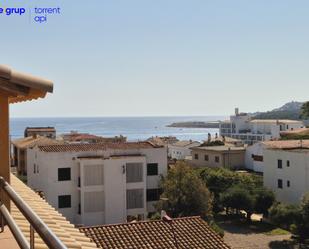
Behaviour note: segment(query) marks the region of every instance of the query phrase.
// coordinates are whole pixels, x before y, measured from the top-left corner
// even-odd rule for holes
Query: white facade
[[[298,204],[301,200],[304,194],[309,193],[309,149],[291,149],[287,150],[273,149],[266,149],[264,152],[264,158],[265,164],[263,177],[264,179],[264,186],[274,191],[277,201],[290,204]]]
[[[167,174],[167,152],[165,147],[155,148],[123,149],[113,149],[81,151],[47,152],[41,149],[41,147],[36,147],[28,150],[28,184],[32,189],[43,191],[47,201],[55,208],[74,224],[93,225],[117,223],[121,223],[126,222],[128,216],[134,216],[142,219],[147,217],[148,213],[155,211],[153,204],[158,200],[159,194],[158,184],[161,175]],[[61,180],[61,173],[59,173],[59,168],[61,172],[70,172],[69,178],[65,180]],[[64,178],[69,176],[64,174]]]
[[[251,115],[244,113],[239,114],[237,110],[234,115],[231,116],[229,121],[225,121],[220,123],[220,136],[224,136],[242,140],[247,144],[251,144],[262,141],[267,141],[272,139],[276,139],[280,138],[280,132],[285,131],[289,131],[299,129],[304,127],[304,123],[302,121],[290,120],[258,120],[252,119]]]
[[[195,147],[200,145],[200,143],[196,141],[179,141],[171,145],[170,143],[168,146],[168,155],[170,158],[180,160],[184,160],[186,157],[191,156],[191,148]]]
[[[265,145],[261,142],[251,145],[246,147],[245,160],[245,165],[247,169],[251,170],[256,172],[263,173],[264,167],[264,153]]]

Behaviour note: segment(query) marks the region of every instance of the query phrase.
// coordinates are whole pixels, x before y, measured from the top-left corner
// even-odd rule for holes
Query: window
[[[287,183],[287,187],[290,187],[290,181],[288,179]]]
[[[158,175],[158,164],[156,163],[150,163],[148,164],[147,165],[147,175],[149,176]]]
[[[220,162],[220,160],[219,156],[215,156],[215,162],[218,163]]]
[[[143,164],[141,163],[127,163],[126,166],[126,179],[127,183],[140,182],[144,181],[143,180]]]
[[[263,156],[257,155],[252,154],[252,159],[255,161],[263,162]]]
[[[84,170],[84,186],[90,186],[103,185],[104,183],[104,172],[103,165],[97,164],[99,165],[85,165]]]
[[[282,168],[282,160],[280,158],[277,163],[278,167],[278,168]]]
[[[209,156],[207,155],[205,155],[204,158],[205,161],[209,161]]]
[[[61,195],[63,196],[58,196],[58,208],[71,208],[71,195]]]
[[[278,184],[278,188],[282,189],[283,188],[282,179],[278,179],[277,186]]]
[[[143,194],[144,190],[142,189],[129,189],[131,190],[127,190],[127,209],[131,209],[142,208],[145,206],[143,205],[144,199]]]
[[[198,160],[199,156],[198,158],[198,154],[194,154],[194,159],[197,160]]]
[[[146,196],[147,202],[154,201],[158,201],[160,198],[160,191],[161,193],[160,189],[147,189],[147,198]]]
[[[287,167],[290,167],[290,162],[291,161],[287,160]]]
[[[97,191],[93,192],[85,192],[84,195],[84,212],[88,213],[95,212],[100,212],[104,211],[104,192],[102,191]]]
[[[33,172],[35,175],[36,171],[36,164],[34,164],[33,167]]]
[[[70,181],[71,179],[71,168],[58,168],[58,181]]]

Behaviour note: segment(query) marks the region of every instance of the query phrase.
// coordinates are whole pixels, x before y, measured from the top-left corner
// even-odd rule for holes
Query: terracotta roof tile
[[[11,184],[14,189],[17,193],[24,201],[44,222],[55,234],[69,249],[95,249],[96,245],[88,238],[76,228],[64,217],[59,213],[37,194],[22,182],[15,176],[11,173]],[[27,239],[30,240],[30,228],[29,223],[24,217],[16,206],[11,202],[12,205],[11,210],[11,214],[17,224],[21,229]],[[36,232],[35,234],[35,248],[39,248],[46,249],[48,248]]]
[[[80,231],[84,232],[92,241],[96,243],[99,248],[108,249],[139,249],[143,248],[152,249],[177,249],[171,228],[171,225],[161,220],[149,221],[101,226],[85,227],[80,228]],[[227,249],[231,248],[223,242],[222,238],[213,231],[204,220],[199,217],[187,217],[185,218],[181,218],[173,219],[173,225],[177,240],[179,249]]]
[[[284,150],[295,149],[309,149],[309,140],[281,140],[277,141],[271,141],[263,142],[264,145],[266,145],[266,148],[273,149],[280,149]]]
[[[99,150],[118,149],[139,149],[156,148],[160,148],[163,146],[158,146],[154,145],[149,142],[126,142],[122,143],[105,143],[83,144],[61,144],[53,145],[39,146],[39,150],[46,152],[60,152],[79,151],[95,151]]]
[[[39,136],[35,137],[29,136],[29,137],[18,139],[12,141],[12,144],[18,147],[19,148],[27,148],[35,146],[49,145],[56,144],[64,144],[62,143],[64,142],[53,139],[48,138],[43,136]]]

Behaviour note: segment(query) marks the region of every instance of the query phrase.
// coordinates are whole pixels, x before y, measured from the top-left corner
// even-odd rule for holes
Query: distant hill
[[[289,102],[285,104],[281,107],[277,108],[271,111],[299,111],[304,103],[305,102],[301,102],[293,101],[291,102]]]
[[[292,102],[287,103],[282,106],[271,111],[265,112],[261,112],[254,115],[254,118],[259,119],[289,119],[298,120],[302,118],[300,118],[301,112],[301,108],[303,104],[303,102],[292,101]]]

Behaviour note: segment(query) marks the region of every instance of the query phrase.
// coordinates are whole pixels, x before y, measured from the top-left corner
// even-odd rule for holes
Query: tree
[[[215,213],[222,211],[222,204],[220,200],[220,195],[228,190],[234,186],[239,185],[239,184],[246,187],[244,188],[252,192],[257,189],[261,189],[263,185],[262,178],[263,177],[252,174],[235,172],[229,169],[223,168],[209,168],[205,167],[205,168],[199,170],[200,177],[206,184],[209,189],[214,195],[214,202],[213,204]]]
[[[168,212],[167,213],[173,217],[179,217],[186,216],[199,215],[205,218],[210,218],[212,214],[212,195],[203,182],[199,177],[194,171],[194,170],[183,162],[178,162],[174,168],[170,169],[166,177],[163,177],[161,180],[160,185],[163,191],[161,198],[156,207],[159,212],[163,209]]]
[[[275,196],[273,192],[263,187],[253,191],[255,196],[255,204],[254,211],[257,213],[261,213],[265,216],[267,217],[269,208],[272,206],[275,200]]]
[[[227,212],[229,208],[233,208],[237,210],[237,212],[244,210],[247,214],[247,221],[251,220],[251,216],[254,211],[255,202],[255,198],[254,197],[247,188],[246,188],[242,185],[236,185],[229,189],[224,193],[223,192],[220,196],[220,200],[223,205],[226,208]]]
[[[305,241],[309,239],[309,194],[306,194],[302,200],[300,207],[299,213],[297,219],[296,219],[294,224],[292,224],[290,228],[291,228],[292,233],[294,234],[296,239],[301,243],[307,242]]]
[[[301,117],[304,119],[308,119],[309,117],[309,101],[305,102],[301,108]]]
[[[275,203],[269,210],[269,218],[273,224],[289,229],[291,225],[297,223],[299,219],[300,211],[300,210],[299,206],[295,205],[289,205],[281,203]]]

